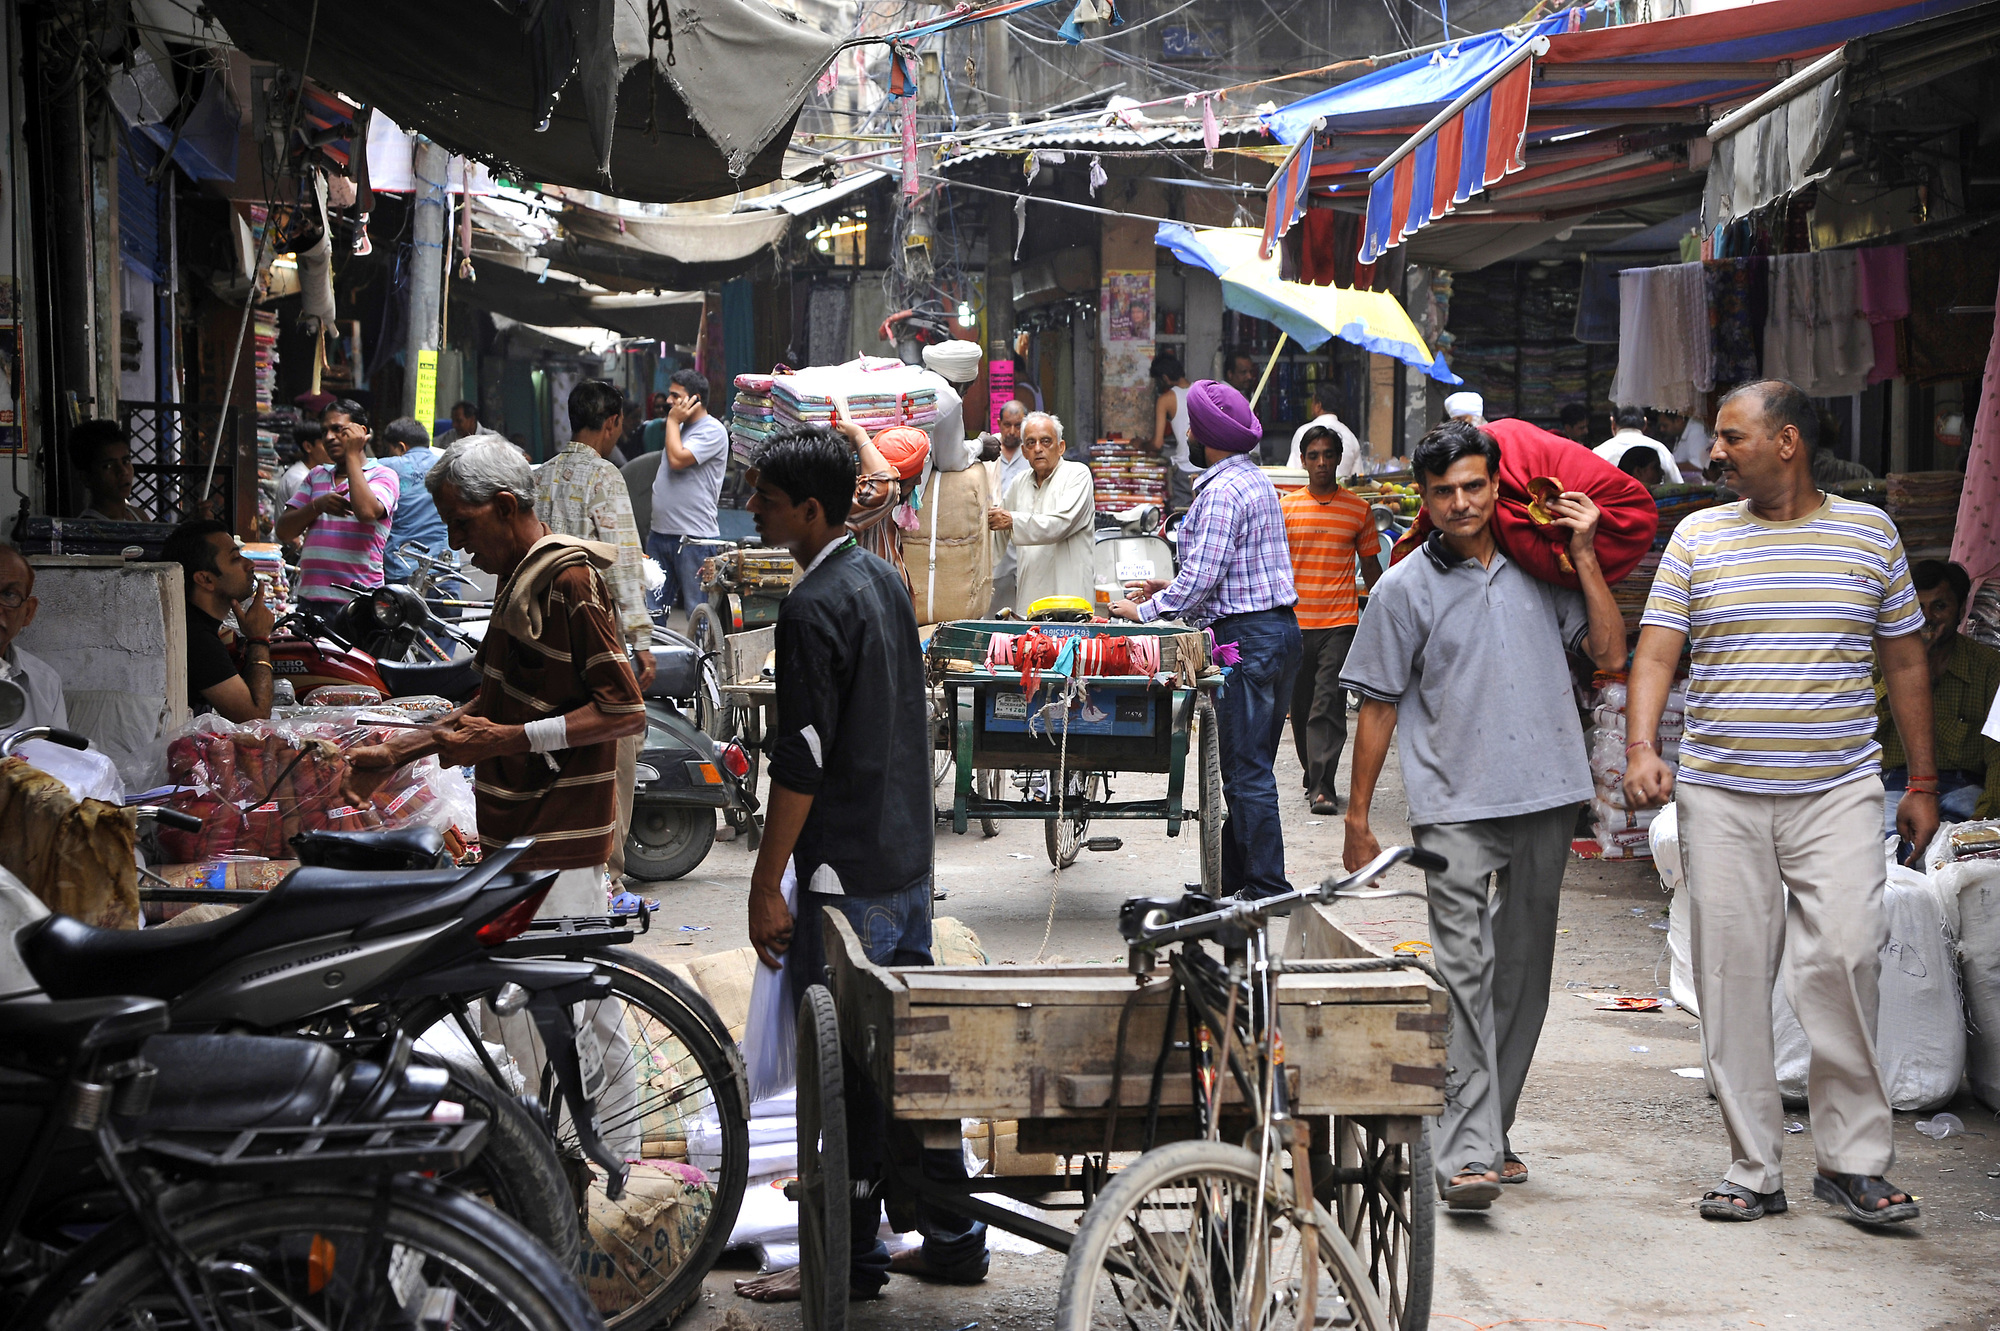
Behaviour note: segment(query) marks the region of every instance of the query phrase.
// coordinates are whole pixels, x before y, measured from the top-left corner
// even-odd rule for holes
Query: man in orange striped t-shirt
[[[1370,586],[1381,577],[1380,544],[1369,505],[1337,484],[1336,473],[1344,442],[1332,429],[1322,426],[1307,431],[1301,443],[1301,456],[1309,486],[1285,495],[1282,504],[1298,599],[1296,608],[1304,649],[1291,700],[1292,730],[1312,812],[1335,816],[1343,810],[1334,786],[1347,735],[1345,691],[1338,680],[1358,625],[1357,560]]]

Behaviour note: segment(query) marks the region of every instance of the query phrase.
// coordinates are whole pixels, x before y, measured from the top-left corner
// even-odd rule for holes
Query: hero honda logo
[[[361,949],[358,945],[348,944],[325,952],[276,965],[240,976],[238,983],[248,984],[284,972],[359,953]]]

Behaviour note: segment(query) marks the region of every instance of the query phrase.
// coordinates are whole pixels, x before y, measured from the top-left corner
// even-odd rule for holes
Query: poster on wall
[[[1121,271],[1106,271],[1104,291],[1104,334],[1106,342],[1152,342],[1154,335],[1154,274],[1153,270]]]
[[[1015,382],[1015,362],[1010,359],[996,359],[990,361],[987,366],[990,405],[988,430],[996,434],[1000,431],[1002,409],[1013,397]]]

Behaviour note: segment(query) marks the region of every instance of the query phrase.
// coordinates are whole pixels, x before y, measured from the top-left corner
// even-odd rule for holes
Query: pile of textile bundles
[[[1944,558],[1951,544],[1964,481],[1964,474],[1954,471],[1891,473],[1887,478],[1888,498],[1887,511],[1897,527],[1909,558],[1932,557]]]
[[[1095,442],[1088,462],[1094,479],[1094,502],[1096,511],[1107,512],[1125,509],[1138,504],[1164,505],[1167,501],[1166,482],[1166,463],[1159,455],[1129,439],[1115,436]]]
[[[815,366],[788,373],[738,375],[734,381],[737,391],[732,410],[731,432],[737,453],[745,454],[780,429],[800,424],[828,428],[840,414],[862,426],[871,436],[896,426],[930,427],[938,417],[936,378],[922,368],[895,359],[865,356],[837,366]]]
[[[747,373],[736,376],[734,383],[736,390],[731,409],[730,430],[733,457],[746,461],[777,429],[772,394],[773,375]]]

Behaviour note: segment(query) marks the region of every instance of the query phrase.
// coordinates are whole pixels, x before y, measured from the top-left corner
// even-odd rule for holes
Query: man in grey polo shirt
[[[729,448],[728,429],[705,408],[709,387],[706,377],[689,368],[674,372],[666,395],[669,407],[665,418],[648,423],[643,434],[648,448],[652,447],[656,427],[663,455],[654,481],[648,550],[666,573],[664,606],[689,612],[705,598],[698,575],[704,558],[704,548],[689,542],[718,536],[718,497],[725,477]]]
[[[1624,624],[1594,553],[1598,508],[1585,494],[1568,491],[1550,505],[1582,587],[1581,593],[1534,580],[1498,549],[1490,523],[1497,498],[1499,442],[1473,420],[1451,420],[1424,436],[1411,460],[1434,530],[1423,547],[1394,566],[1372,590],[1340,680],[1363,697],[1355,738],[1343,861],[1351,872],[1380,851],[1368,815],[1391,735],[1396,733],[1412,833],[1418,846],[1446,857],[1448,868],[1426,875],[1434,960],[1454,994],[1446,1107],[1430,1138],[1441,1196],[1455,1209],[1485,1209],[1507,1183],[1525,1182],[1528,1173],[1506,1142],[1547,1009],[1560,887],[1577,810],[1593,789],[1565,651],[1582,649],[1600,670],[1621,669],[1626,659]]]

